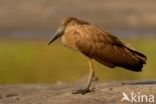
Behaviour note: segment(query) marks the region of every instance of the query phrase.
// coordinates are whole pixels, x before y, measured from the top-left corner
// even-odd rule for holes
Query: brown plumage
[[[52,39],[49,44],[55,40],[54,36],[57,37],[61,36],[61,40],[64,45],[75,50],[80,52],[88,57],[90,58],[88,59],[93,59],[102,64],[106,66],[111,68],[118,67],[122,67],[129,70],[138,72],[141,71],[142,71],[143,64],[147,63],[146,62],[146,56],[143,54],[132,49],[127,46],[116,37],[112,35],[106,31],[102,29],[98,28],[91,24],[85,21],[73,17],[69,17],[62,20],[61,25],[56,33],[60,35],[59,36],[54,35],[52,38]],[[93,69],[91,63],[90,65],[91,67],[90,66],[91,71]],[[89,76],[91,77],[89,80],[92,78],[93,74]],[[90,85],[90,82],[88,82],[89,84],[87,85]]]

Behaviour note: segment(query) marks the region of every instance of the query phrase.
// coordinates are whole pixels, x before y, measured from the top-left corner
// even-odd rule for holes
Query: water
[[[5,38],[18,39],[41,39],[39,38],[44,39],[42,38],[48,39],[50,36],[55,30],[50,30],[52,31],[46,30],[31,30],[33,31],[29,30],[15,30],[11,31],[5,30],[1,30],[0,32],[0,36]],[[131,28],[133,29],[129,28],[130,29],[125,28],[127,29],[110,29],[109,32],[117,36],[128,37],[136,38],[142,36],[148,36],[148,37],[152,36],[156,36],[156,29],[150,28],[146,29],[148,28],[144,29],[137,29]]]

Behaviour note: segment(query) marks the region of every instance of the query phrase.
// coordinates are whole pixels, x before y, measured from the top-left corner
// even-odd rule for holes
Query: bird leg
[[[85,94],[89,92],[90,92],[89,88],[91,84],[92,79],[94,76],[94,69],[92,64],[92,60],[90,58],[88,59],[89,65],[89,75],[87,83],[87,86],[85,87],[72,92],[74,94],[79,94],[77,93]]]
[[[94,76],[94,69],[92,64],[92,60],[90,59],[88,59],[89,65],[89,75],[87,83],[87,88],[89,89],[92,79]]]

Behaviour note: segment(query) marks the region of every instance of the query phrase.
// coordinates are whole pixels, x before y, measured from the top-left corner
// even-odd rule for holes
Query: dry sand
[[[91,92],[84,95],[78,94],[74,95],[70,92],[76,87],[80,84],[73,84],[75,85],[65,83],[53,85],[47,84],[35,84],[27,85],[29,84],[11,85],[0,85],[0,104],[125,104],[130,103],[127,101],[121,102],[122,97],[123,97],[122,93],[125,92],[129,97],[132,91],[133,92],[138,96],[143,95],[148,95],[146,96],[152,95],[156,97],[156,81],[125,81],[121,82],[116,82],[102,83],[96,82],[92,85],[92,89],[94,87],[95,89]]]

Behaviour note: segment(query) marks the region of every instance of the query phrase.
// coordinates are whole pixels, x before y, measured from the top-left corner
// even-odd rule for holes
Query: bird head
[[[89,23],[82,20],[80,20],[74,17],[68,17],[64,18],[61,22],[60,25],[57,30],[52,36],[50,42],[47,44],[49,45],[58,38],[62,36],[64,33],[65,29],[69,26],[69,27],[74,25],[81,24],[89,24]]]
[[[76,18],[72,17],[68,17],[64,19],[63,19],[60,24],[60,25],[56,31],[52,36],[51,39],[48,44],[49,45],[58,38],[62,36],[63,35],[66,28],[69,23],[71,23],[71,22],[76,20]]]

